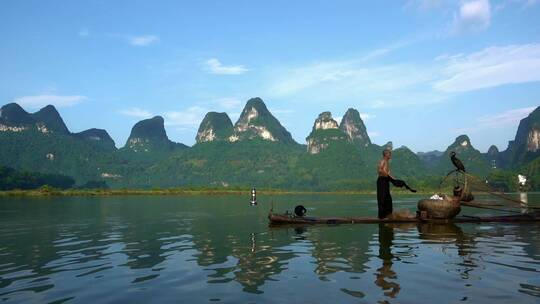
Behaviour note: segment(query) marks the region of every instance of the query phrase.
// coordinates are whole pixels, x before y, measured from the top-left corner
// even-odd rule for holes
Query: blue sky
[[[134,122],[153,115],[163,115],[170,139],[192,145],[198,125],[207,111],[225,111],[235,121],[248,98],[259,96],[299,143],[304,143],[318,113],[330,110],[338,120],[350,106],[361,111],[373,142],[380,144],[393,140],[394,146],[406,145],[414,151],[444,150],[460,133],[469,135],[474,146],[485,152],[492,143],[503,150],[514,136],[520,119],[527,116],[540,102],[540,0],[489,0],[328,1],[44,1],[0,1],[0,104],[17,101],[30,113],[47,104],[55,104],[73,133],[92,127],[107,129],[118,146],[123,146]]]

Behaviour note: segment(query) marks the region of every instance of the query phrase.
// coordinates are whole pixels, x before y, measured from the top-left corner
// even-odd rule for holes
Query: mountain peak
[[[40,109],[40,111],[49,112],[54,112],[58,113],[55,107],[53,106],[55,105],[50,104],[48,105],[47,105]]]
[[[131,133],[132,136],[148,138],[157,139],[166,139],[167,137],[166,132],[164,128],[164,121],[163,117],[159,116],[154,116],[154,117],[147,119],[142,120],[136,123],[133,127]]]
[[[249,99],[246,104],[246,108],[248,107],[252,107],[263,110],[268,110],[263,100],[259,97],[255,97]]]
[[[152,149],[169,148],[173,143],[168,138],[164,126],[164,119],[160,116],[154,116],[153,118],[141,120],[134,125],[131,131],[131,133],[126,143],[125,147],[137,152],[147,152]]]
[[[5,105],[0,108],[0,122],[12,126],[19,125],[30,124],[34,123],[34,121],[29,113],[24,110],[21,106],[16,103],[10,103]]]
[[[233,125],[229,117],[226,113],[212,112],[208,112],[205,116],[200,125],[197,133],[196,140],[197,143],[216,141],[226,141],[232,136],[233,132]]]
[[[470,147],[472,147],[471,144],[470,138],[466,135],[461,135],[457,137],[452,145],[452,146],[461,147],[462,149],[466,149]]]
[[[509,142],[507,150],[503,152],[505,155],[505,161],[511,167],[528,162],[540,156],[540,106],[534,109],[529,115],[521,120],[518,127],[514,140],[510,141]]]
[[[337,129],[338,129],[338,124],[336,120],[334,120],[330,111],[326,111],[319,114],[317,119],[316,119],[312,130],[314,131],[316,130]]]
[[[360,114],[357,110],[353,108],[349,108],[343,117],[340,124],[339,128],[348,135],[350,141],[360,146],[368,146],[371,142],[365,125],[360,116]]]
[[[73,135],[78,138],[94,144],[107,150],[115,150],[115,145],[114,141],[110,136],[106,130],[94,128],[91,128],[78,133],[74,133]]]
[[[312,131],[306,139],[307,143],[307,151],[311,154],[316,154],[328,148],[332,144],[342,142],[348,142],[348,135],[338,128],[338,124],[332,117],[332,112],[326,111],[319,114],[313,125]]]
[[[26,130],[30,127],[37,127],[38,130],[43,133],[48,133],[51,131],[63,134],[69,134],[69,131],[60,115],[54,106],[50,105],[44,107],[38,111],[32,114],[25,111],[21,106],[16,103],[10,103],[3,106],[0,110],[0,123],[7,125],[7,127],[14,127],[22,130]]]
[[[499,149],[495,145],[491,145],[488,150],[487,153],[487,155],[492,156],[494,156],[498,154],[499,153]]]
[[[24,110],[20,105],[14,102],[6,104],[0,108],[3,112],[14,112],[30,114]]]
[[[234,133],[228,140],[232,142],[244,140],[260,139],[277,142],[291,143],[295,143],[291,135],[270,112],[261,98],[258,97],[249,99],[234,127]]]
[[[37,123],[43,123],[43,126],[49,130],[51,130],[62,133],[66,134],[70,133],[59,113],[53,105],[47,105],[39,110],[37,113],[31,114]]]
[[[520,144],[526,146],[526,151],[534,153],[535,152],[540,151],[540,106],[534,110],[525,118],[521,120],[516,135],[515,139],[515,143],[519,145]]]
[[[467,135],[461,135],[457,137],[451,145],[449,145],[445,151],[445,155],[449,155],[452,151],[457,153],[459,157],[460,153],[467,153],[472,152],[480,154],[480,152],[475,149],[472,145],[470,139]]]
[[[457,156],[463,163],[467,169],[467,172],[471,172],[478,175],[485,176],[490,169],[490,166],[485,155],[476,149],[475,149],[467,135],[459,135],[450,146],[448,146],[440,160],[438,167],[442,172],[448,172],[454,168],[450,160],[450,152],[456,152]]]

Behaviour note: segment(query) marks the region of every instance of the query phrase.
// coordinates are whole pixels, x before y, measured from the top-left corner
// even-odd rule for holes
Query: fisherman
[[[377,188],[378,214],[378,219],[382,219],[392,214],[393,209],[392,204],[392,198],[390,192],[390,182],[395,179],[391,176],[389,162],[392,156],[392,153],[390,149],[386,149],[382,151],[383,158],[379,161],[377,171],[378,171]]]

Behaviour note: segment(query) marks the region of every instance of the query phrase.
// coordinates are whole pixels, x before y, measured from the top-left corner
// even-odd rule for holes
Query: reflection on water
[[[419,299],[436,299],[446,303],[464,301],[472,303],[501,302],[537,303],[540,299],[540,224],[485,224],[441,225],[429,224],[313,226],[268,228],[266,214],[269,206],[260,197],[261,203],[256,208],[246,208],[243,197],[195,197],[141,197],[0,199],[0,301],[9,303],[44,302],[203,302],[212,301],[229,303],[246,302],[268,303],[295,302],[323,303],[331,301],[340,303],[415,302]],[[371,196],[283,196],[275,198],[275,205],[285,209],[294,202],[306,205],[312,214],[329,215],[355,214],[360,215],[376,215],[376,204]],[[418,197],[403,197],[395,200],[400,207],[413,208]],[[540,196],[528,195],[531,202]]]
[[[377,269],[375,274],[376,276],[375,284],[381,288],[384,292],[384,295],[394,299],[401,289],[399,284],[397,282],[397,275],[392,269],[394,255],[392,255],[392,243],[394,239],[394,233],[393,228],[385,224],[379,224],[378,240],[379,242],[379,257],[382,263],[381,267]]]
[[[524,207],[528,204],[528,196],[526,192],[521,192],[519,198],[521,202],[522,202]]]

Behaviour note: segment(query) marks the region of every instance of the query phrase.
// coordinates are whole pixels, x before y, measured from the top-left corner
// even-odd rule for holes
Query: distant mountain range
[[[253,186],[305,190],[373,190],[376,177],[375,165],[384,148],[392,148],[391,142],[381,146],[371,142],[365,125],[356,109],[348,108],[339,125],[330,112],[323,112],[315,120],[311,133],[307,136],[305,145],[297,143],[283,125],[274,117],[260,97],[248,100],[238,120],[234,125],[226,113],[210,112],[202,120],[196,136],[196,144],[192,147],[170,141],[165,131],[163,118],[159,116],[136,122],[124,147],[117,149],[113,140],[104,129],[91,129],[72,134],[53,105],[49,105],[34,113],[28,113],[16,103],[5,104],[0,110],[0,164],[20,170],[63,175],[73,177],[78,185],[104,182],[111,187],[218,187]],[[528,176],[529,188],[540,189],[540,106],[521,121],[514,140],[510,141],[507,149],[501,152],[494,145],[484,154],[474,148],[468,136],[462,134],[444,151],[416,153],[404,146],[394,149],[392,167],[394,174],[422,187],[436,188],[441,177],[453,168],[447,155],[454,150],[469,171],[507,190],[516,189],[518,173]]]

